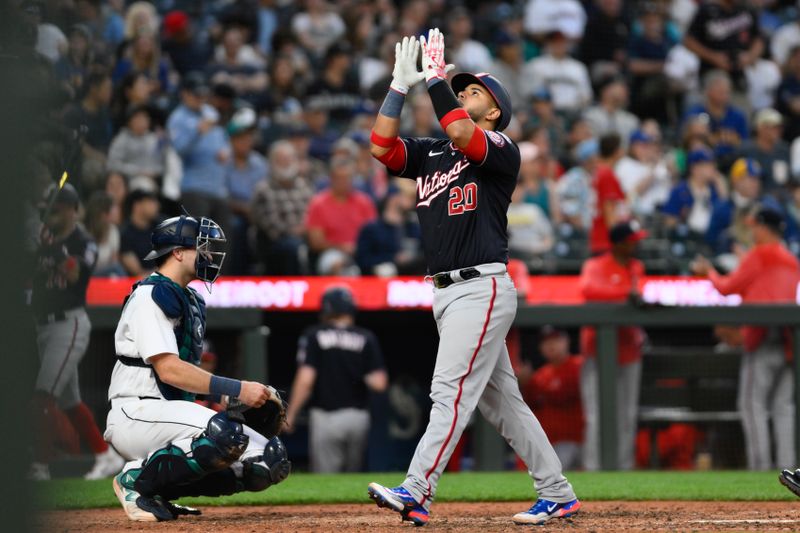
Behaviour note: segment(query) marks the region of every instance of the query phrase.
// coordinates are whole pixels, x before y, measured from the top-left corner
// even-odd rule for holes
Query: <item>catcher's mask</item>
[[[143,259],[148,260],[160,257],[178,248],[193,248],[197,250],[195,265],[196,277],[205,282],[209,287],[218,277],[226,255],[225,249],[226,237],[220,226],[210,218],[202,217],[198,219],[185,215],[181,215],[166,220],[156,227],[151,236],[151,242],[154,249]]]

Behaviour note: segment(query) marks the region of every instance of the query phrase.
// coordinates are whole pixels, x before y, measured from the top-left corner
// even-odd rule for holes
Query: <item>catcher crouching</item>
[[[152,234],[153,250],[145,259],[156,259],[157,272],[135,284],[125,302],[115,336],[117,362],[113,370],[108,396],[111,405],[104,437],[128,462],[113,480],[113,488],[127,516],[133,521],[155,521],[172,520],[182,515],[201,514],[198,510],[174,504],[173,500],[188,496],[221,496],[243,491],[261,491],[286,479],[291,467],[285,447],[277,435],[283,425],[286,407],[276,390],[261,383],[226,378],[210,374],[199,367],[206,324],[205,303],[199,293],[187,285],[196,278],[210,286],[218,277],[225,253],[216,249],[227,241],[222,230],[212,219],[181,216],[169,219],[159,225]],[[227,412],[218,413],[193,402],[195,394],[215,394],[229,397]]]

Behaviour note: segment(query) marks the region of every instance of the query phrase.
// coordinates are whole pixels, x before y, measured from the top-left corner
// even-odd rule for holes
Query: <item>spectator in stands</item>
[[[181,200],[186,210],[194,216],[208,216],[225,228],[231,228],[226,181],[226,167],[230,160],[231,155],[229,142],[225,131],[219,123],[219,113],[205,101],[208,90],[202,75],[192,72],[184,78],[180,95],[181,103],[170,115],[167,125],[172,144],[183,162],[184,175],[181,184]]]
[[[118,60],[113,71],[112,76],[115,83],[119,83],[128,72],[137,72],[147,75],[152,82],[154,92],[158,94],[167,94],[170,90],[168,62],[161,56],[156,34],[148,30],[140,30],[127,48],[122,58]]]
[[[126,126],[122,128],[111,143],[108,160],[108,171],[122,174],[133,189],[137,188],[138,183],[142,181],[146,182],[144,187],[153,190],[158,190],[165,165],[165,143],[162,137],[150,130],[150,116],[146,108],[141,106],[136,106],[129,109]]]
[[[156,35],[158,31],[158,14],[154,5],[148,1],[135,1],[129,5],[125,13],[124,22],[124,42],[121,48],[131,43],[141,31]]]
[[[525,131],[529,131],[532,133],[526,135],[529,139],[535,128],[545,128],[549,143],[549,147],[556,147],[559,151],[566,141],[566,124],[563,116],[557,114],[553,105],[552,95],[545,87],[532,94],[530,98],[530,114],[525,125]],[[592,136],[590,133],[587,138]],[[547,152],[552,151],[548,149]]]
[[[299,275],[303,273],[300,260],[300,250],[303,245],[304,225],[304,217],[313,193],[306,178],[301,173],[301,167],[297,152],[288,139],[275,142],[270,149],[269,158],[270,178],[259,182],[255,187],[250,208],[250,219],[256,228],[258,260],[263,264],[265,275]]]
[[[302,120],[302,99],[304,92],[302,80],[297,74],[290,56],[283,54],[272,57],[269,71],[270,85],[268,92],[267,110],[271,113],[272,126],[278,125],[285,130],[294,126]]]
[[[700,71],[702,75],[713,69],[718,69],[728,73],[737,84],[743,82],[745,69],[755,63],[764,53],[764,44],[758,28],[758,16],[755,10],[736,0],[720,0],[713,2],[701,2],[683,41],[684,46],[700,58]]]
[[[776,63],[783,65],[788,61],[794,50],[800,47],[800,21],[794,20],[790,20],[775,31],[771,38],[770,49],[771,54]]]
[[[263,107],[263,93],[268,85],[268,80],[265,63],[252,46],[246,44],[244,30],[238,26],[231,26],[225,29],[221,43],[214,52],[214,62],[208,66],[209,78],[214,85],[224,84],[233,87],[235,93],[257,107]]]
[[[619,135],[615,133],[610,133],[600,138],[599,145],[600,160],[597,165],[592,184],[594,192],[593,198],[595,203],[589,243],[590,247],[590,252],[594,255],[606,252],[610,248],[609,229],[622,220],[626,219],[630,215],[625,195],[613,170],[616,164],[622,156],[623,152]]]
[[[32,1],[25,1],[22,7],[26,16],[37,29],[36,50],[37,52],[47,58],[50,62],[55,64],[68,49],[68,42],[66,37],[58,26],[49,22],[45,22],[44,13],[45,6],[43,1],[36,0]]]
[[[519,37],[501,29],[495,37],[495,58],[491,66],[485,69],[501,80],[508,91],[511,99],[513,109],[522,109],[525,103],[523,96],[526,92],[525,86],[527,82],[522,75],[522,69],[524,62],[523,43]],[[462,67],[465,71],[469,69]]]
[[[126,75],[115,89],[112,98],[111,106],[112,122],[114,130],[116,131],[125,126],[130,108],[135,107],[146,107],[151,115],[151,121],[153,125],[163,126],[163,122],[157,122],[153,120],[153,110],[151,105],[151,101],[153,93],[153,86],[148,77],[144,74],[136,72],[131,72]]]
[[[194,32],[193,25],[188,15],[184,11],[175,10],[165,14],[163,21],[163,36],[161,48],[164,53],[169,59],[176,72],[182,77],[190,72],[201,71],[205,69],[212,55],[212,49],[208,40],[198,39]]]
[[[521,162],[519,174],[519,182],[517,187],[522,197],[520,201],[538,206],[546,218],[553,219],[558,219],[559,208],[557,199],[555,195],[555,182],[547,177],[545,170],[546,161],[542,156],[538,147],[530,142],[520,142],[519,147]]]
[[[788,328],[743,326],[742,335],[745,354],[741,363],[738,404],[742,417],[748,468],[755,470],[767,470],[779,465],[793,465],[795,461],[795,416],[794,375],[790,364],[792,340]],[[695,275],[706,276],[722,295],[740,294],[744,303],[773,304],[795,304],[800,276],[800,265],[797,258],[781,244],[785,221],[779,212],[763,207],[754,216],[752,229],[755,246],[742,258],[739,267],[727,276],[720,275],[706,258],[700,257],[691,265]],[[772,439],[769,424],[771,417],[774,434]],[[773,442],[776,460],[772,461]]]
[[[320,76],[308,87],[306,94],[315,101],[315,104],[323,107],[328,111],[329,122],[328,127],[334,129],[344,129],[353,117],[360,103],[359,88],[358,80],[355,72],[352,68],[352,51],[348,45],[337,43],[329,48],[324,57],[324,66]]]
[[[124,223],[124,206],[128,191],[128,185],[126,179],[121,174],[111,173],[106,178],[104,191],[112,198],[112,203],[110,215],[110,221],[119,227]]]
[[[421,234],[419,224],[408,217],[414,206],[415,198],[398,190],[393,190],[383,199],[380,218],[364,225],[358,235],[355,258],[362,275],[395,276],[399,274],[405,275],[422,273],[425,269],[421,255]]]
[[[640,129],[634,132],[630,137],[628,155],[620,159],[614,167],[614,171],[625,194],[629,205],[634,214],[645,219],[651,219],[656,214],[659,207],[667,200],[672,186],[670,172],[665,163],[660,157],[655,138]]]
[[[577,0],[528,0],[525,7],[524,20],[524,30],[530,36],[536,39],[541,38],[552,32],[560,32],[571,39],[580,39],[583,35],[586,22],[586,15],[582,3]]]
[[[559,31],[555,31],[547,35],[545,54],[526,63],[523,68],[523,79],[529,80],[528,91],[524,96],[529,97],[543,88],[547,89],[552,96],[555,109],[561,113],[576,114],[581,112],[592,100],[592,90],[588,72],[584,64],[572,58],[568,55],[570,43],[565,34]]]
[[[622,0],[594,0],[594,8],[587,21],[577,57],[588,67],[594,79],[605,76],[621,74],[625,63],[629,31],[629,21],[625,15]]]
[[[525,202],[526,188],[520,175],[516,188],[512,194],[511,201],[507,211],[509,242],[509,253],[511,258],[526,260],[539,256],[551,250],[554,244],[554,235],[553,228],[547,216],[541,207],[535,203]],[[540,186],[547,193],[546,187]]]
[[[305,11],[298,11],[291,20],[291,28],[301,45],[316,59],[321,60],[329,47],[340,39],[345,33],[346,27],[336,7],[323,0],[306,0],[305,5]]]
[[[110,195],[104,191],[95,191],[90,197],[87,203],[85,217],[87,230],[92,236],[97,246],[97,259],[91,275],[100,277],[115,276],[125,276],[125,271],[119,261],[120,239],[120,233],[118,227],[111,220],[113,201]]]
[[[527,383],[521,383],[523,395],[541,424],[560,460],[563,468],[567,470],[579,469],[581,465],[581,451],[584,440],[584,418],[581,400],[580,377],[583,358],[579,355],[570,355],[569,337],[565,331],[549,326],[544,326],[539,333],[539,350],[546,363],[535,371]]]
[[[753,241],[751,226],[748,220],[752,215],[757,205],[768,206],[777,211],[781,210],[779,202],[768,196],[762,198],[761,193],[762,167],[755,159],[747,158],[740,158],[733,163],[730,172],[731,194],[727,200],[719,200],[714,206],[708,229],[706,233],[706,240],[716,255],[741,252],[752,247]]]
[[[316,271],[322,275],[334,275],[344,273],[353,273],[352,265],[358,233],[365,224],[375,219],[377,215],[374,205],[367,195],[353,188],[353,178],[355,171],[355,163],[352,159],[339,157],[330,161],[330,188],[315,195],[309,205],[305,224],[311,252],[317,256]]]
[[[599,88],[600,96],[598,105],[591,107],[584,112],[584,117],[589,123],[595,137],[599,137],[614,132],[627,142],[631,135],[639,126],[639,119],[634,115],[625,109],[628,103],[628,86],[623,77],[612,77],[602,81]]]
[[[733,157],[735,151],[748,136],[748,128],[746,116],[742,111],[731,104],[731,83],[729,75],[725,71],[715,70],[709,72],[704,79],[705,102],[690,107],[685,119],[701,114],[707,115],[712,136],[712,147],[717,158]]]
[[[77,131],[82,125],[88,128],[81,144],[79,171],[80,179],[84,185],[91,189],[99,188],[105,175],[107,154],[112,138],[112,126],[109,107],[112,93],[112,85],[110,77],[104,69],[97,69],[88,75],[84,84],[84,94],[80,100],[69,107],[64,116],[64,122],[70,128]]]
[[[578,144],[574,155],[577,165],[566,172],[556,184],[556,194],[563,222],[568,225],[579,234],[588,233],[592,223],[592,184],[598,163],[599,145],[597,139],[589,139]]]
[[[247,274],[250,255],[247,243],[250,224],[250,203],[257,185],[268,178],[268,168],[266,160],[261,154],[254,150],[257,120],[256,114],[253,109],[246,107],[236,112],[227,126],[233,155],[226,168],[226,185],[229,192],[228,202],[232,215],[233,224],[227,234],[233,234],[233,243],[229,250],[230,261],[229,272],[235,274]]]
[[[329,123],[329,115],[326,102],[323,99],[313,98],[307,98],[303,105],[303,122],[306,128],[306,133],[309,139],[308,155],[320,161],[327,161],[330,157],[333,146],[340,136],[334,129],[328,127]]]
[[[450,60],[455,64],[460,71],[475,72],[484,72],[490,70],[492,65],[492,57],[487,47],[482,43],[472,39],[473,31],[473,26],[469,11],[464,6],[459,6],[450,10],[447,16],[447,42]]]
[[[776,196],[782,199],[786,197],[787,192],[786,187],[791,178],[789,146],[782,139],[783,116],[775,109],[767,108],[756,113],[754,121],[755,137],[744,143],[739,154],[743,157],[755,159],[760,165],[761,169],[762,188],[765,192]]]
[[[143,189],[131,190],[126,199],[126,221],[122,229],[120,237],[120,261],[128,276],[141,278],[152,272],[155,266],[154,260],[144,261],[143,259],[152,249],[151,236],[159,215],[159,202],[157,196],[154,192]]]
[[[91,48],[92,39],[90,30],[85,25],[75,24],[68,31],[68,49],[53,66],[57,79],[61,81],[62,85],[73,98],[83,94],[84,83],[94,62],[94,53]]]
[[[782,81],[777,91],[776,105],[778,109],[786,118],[786,123],[784,129],[784,140],[790,143],[795,139],[800,137],[800,45],[791,49],[789,56],[784,65],[784,72]],[[800,178],[800,174],[793,165],[793,175]]]
[[[674,158],[676,166],[676,170],[679,175],[688,175],[687,158],[690,152],[700,149],[707,149],[711,144],[710,118],[707,114],[702,113],[687,119],[683,126],[681,136],[680,144],[674,148]]]
[[[662,212],[666,215],[664,221],[667,228],[674,229],[683,225],[688,231],[690,238],[697,240],[703,239],[708,229],[713,208],[716,202],[727,197],[727,189],[724,179],[715,166],[713,154],[708,149],[698,149],[689,153],[687,157],[688,177],[672,188],[670,195],[666,203],[662,208]]]
[[[664,73],[665,64],[669,51],[676,43],[667,32],[664,17],[659,5],[652,3],[643,3],[642,10],[638,20],[642,30],[632,34],[628,43],[627,56],[627,67],[631,77],[630,92],[632,96],[631,109],[636,115],[645,118],[655,118],[664,123],[671,117],[667,107],[669,99],[669,83]]]
[[[638,242],[648,235],[634,221],[617,223],[609,232],[609,239],[612,244],[611,250],[600,256],[589,259],[583,265],[579,282],[582,295],[589,302],[624,302],[631,298],[639,298],[639,281],[645,273],[643,263],[634,258]],[[634,465],[634,442],[636,433],[638,404],[640,385],[642,348],[646,340],[645,331],[638,327],[628,326],[618,328],[617,339],[617,400],[618,468],[629,471]],[[581,331],[581,351],[585,358],[581,372],[580,387],[584,414],[586,422],[585,428],[584,467],[587,471],[600,469],[599,442],[599,404],[598,399],[596,330],[591,327],[583,327]]]

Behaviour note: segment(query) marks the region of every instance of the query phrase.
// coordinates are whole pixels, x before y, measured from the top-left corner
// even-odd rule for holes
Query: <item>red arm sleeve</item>
[[[709,279],[717,290],[723,295],[736,294],[741,294],[759,273],[760,265],[760,261],[755,251],[751,251],[745,256],[737,269],[729,275],[724,276],[713,270],[709,273]]]

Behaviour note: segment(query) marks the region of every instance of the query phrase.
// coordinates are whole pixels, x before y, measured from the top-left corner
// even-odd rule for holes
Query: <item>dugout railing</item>
[[[560,327],[576,327],[588,325],[597,327],[601,465],[604,470],[615,470],[617,466],[616,374],[617,328],[621,326],[641,326],[647,328],[697,327],[720,325],[786,326],[792,329],[793,339],[795,394],[795,442],[800,458],[800,306],[790,305],[746,305],[731,307],[669,307],[655,306],[639,307],[627,304],[593,304],[577,306],[521,306],[518,310],[514,325],[521,328],[537,328],[548,324]],[[494,455],[487,450],[497,445],[490,443],[489,432],[484,432],[479,447],[478,457]]]

